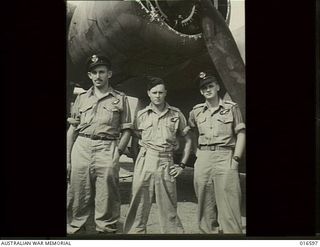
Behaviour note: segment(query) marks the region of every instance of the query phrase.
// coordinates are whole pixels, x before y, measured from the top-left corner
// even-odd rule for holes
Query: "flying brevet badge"
[[[225,109],[220,111],[220,115],[224,115],[228,113],[230,110],[231,109]]]
[[[172,123],[173,122],[176,122],[178,119],[178,117],[175,117],[171,118]]]
[[[118,99],[112,102],[113,105],[114,103],[114,105],[119,103],[121,101]]]

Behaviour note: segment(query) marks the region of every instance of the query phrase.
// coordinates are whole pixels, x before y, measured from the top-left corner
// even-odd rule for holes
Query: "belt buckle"
[[[213,145],[208,147],[210,148],[209,149],[212,151],[213,151],[217,148]]]

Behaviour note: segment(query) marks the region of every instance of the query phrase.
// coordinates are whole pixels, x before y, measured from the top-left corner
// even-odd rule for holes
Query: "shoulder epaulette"
[[[181,112],[179,108],[171,106],[170,105],[170,109],[178,112]]]
[[[82,92],[77,95],[77,98],[79,98],[84,95],[88,93],[88,91],[84,91],[86,92]]]
[[[139,117],[143,114],[148,111],[148,108],[144,108],[144,109],[138,111],[137,116],[138,117]]]
[[[124,96],[126,95],[122,92],[114,89],[114,92],[122,96]]]
[[[233,105],[233,106],[237,105],[237,103],[230,101],[224,101],[224,103]]]
[[[80,96],[88,93],[88,91],[83,91],[85,92],[81,92],[77,94],[77,97],[81,97]]]
[[[201,108],[199,107],[204,107],[205,105],[205,103],[201,103],[196,105],[192,108],[194,109]]]

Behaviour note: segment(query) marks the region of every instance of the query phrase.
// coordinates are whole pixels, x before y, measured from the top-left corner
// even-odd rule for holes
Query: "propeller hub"
[[[189,35],[193,35],[202,33],[201,22],[201,9],[199,1],[193,0],[186,1],[184,0],[151,0],[149,1],[141,1],[145,7],[154,12],[164,21],[171,27],[175,30],[181,33]],[[230,0],[211,0],[216,8],[217,8],[226,21],[229,17]]]

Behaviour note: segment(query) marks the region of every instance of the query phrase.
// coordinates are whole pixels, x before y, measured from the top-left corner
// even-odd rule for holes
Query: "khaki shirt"
[[[198,128],[199,133],[198,144],[201,145],[214,145],[226,147],[235,147],[236,141],[236,136],[239,131],[245,129],[245,124],[243,121],[240,110],[237,104],[233,102],[229,101],[224,101],[221,99],[219,99],[219,106],[211,111],[208,107],[206,103],[199,104],[194,107],[190,113],[189,118],[189,124],[191,128]]]
[[[157,151],[172,151],[178,149],[177,135],[184,136],[187,134],[188,129],[186,119],[182,113],[178,108],[173,107],[166,103],[165,110],[159,114],[154,111],[151,104],[142,110],[138,112],[135,123],[135,128],[138,132],[138,135],[142,137],[139,141],[139,145],[146,148],[150,148]]]
[[[99,99],[94,93],[94,89],[92,86],[88,91],[82,94],[78,95],[71,110],[71,118],[68,119],[69,123],[73,124],[80,133],[110,137],[117,139],[120,135],[120,131],[125,129],[132,128],[130,110],[127,97],[124,93],[115,90],[111,88],[106,95]]]

